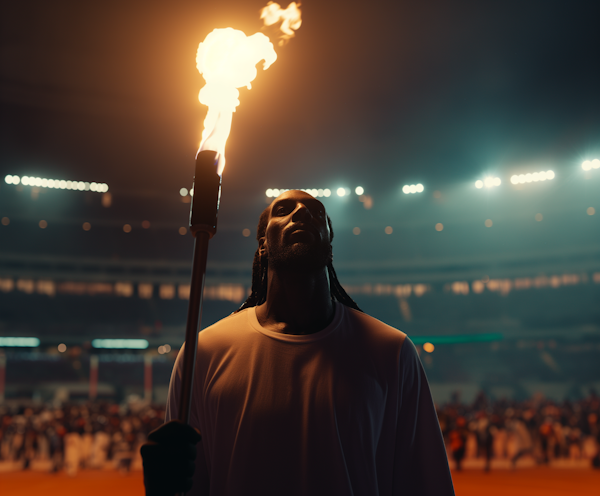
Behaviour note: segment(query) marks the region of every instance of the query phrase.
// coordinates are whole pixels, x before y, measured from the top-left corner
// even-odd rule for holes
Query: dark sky
[[[267,187],[329,187],[342,181],[349,186],[361,183],[370,191],[385,191],[415,180],[433,185],[475,179],[488,169],[516,170],[528,164],[549,163],[555,168],[568,167],[600,152],[600,3],[596,1],[428,1],[420,2],[307,0],[303,6],[303,25],[268,72],[260,71],[251,91],[243,90],[228,144],[224,185],[232,201],[262,194]],[[108,182],[113,190],[174,191],[191,183],[194,153],[198,145],[205,109],[196,99],[203,82],[194,65],[197,45],[214,28],[231,26],[250,34],[260,30],[259,11],[264,1],[143,1],[7,0],[1,6],[1,128],[0,173]]]

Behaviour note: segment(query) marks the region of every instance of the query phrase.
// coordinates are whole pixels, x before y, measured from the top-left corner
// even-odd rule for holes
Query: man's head
[[[257,239],[259,243],[259,256],[268,263],[271,270],[277,270],[295,272],[315,272],[323,270],[332,260],[332,253],[331,242],[333,235],[330,225],[330,221],[322,203],[307,193],[297,190],[290,190],[278,196],[264,212],[261,218],[264,229],[259,229],[257,233]]]
[[[251,294],[237,311],[266,302],[268,274],[269,266],[275,270],[292,271],[319,271],[326,267],[329,280],[331,299],[360,311],[360,309],[344,290],[338,280],[332,264],[332,251],[331,242],[334,236],[331,220],[327,215],[321,202],[305,192],[297,190],[291,190],[281,194],[262,212],[257,228],[257,239],[259,246],[254,255]]]

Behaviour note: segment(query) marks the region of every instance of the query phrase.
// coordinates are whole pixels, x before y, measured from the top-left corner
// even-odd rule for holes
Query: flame
[[[199,101],[209,107],[204,123],[204,127],[199,151],[206,150],[217,151],[219,159],[218,173],[221,174],[225,165],[225,144],[231,128],[232,115],[239,103],[239,92],[237,88],[244,87],[251,88],[251,83],[257,75],[256,65],[264,59],[264,71],[277,59],[277,55],[269,38],[260,32],[248,37],[241,31],[230,28],[213,30],[198,47],[196,61],[198,69],[207,83],[199,92]]]
[[[269,1],[267,5],[262,9],[260,18],[263,19],[265,26],[270,26],[279,22],[281,22],[280,28],[281,32],[279,44],[281,46],[288,42],[287,41],[295,36],[295,30],[299,29],[302,24],[300,6],[300,2],[291,2],[286,9],[282,9],[279,4]]]
[[[238,88],[245,87],[251,90],[251,83],[257,75],[257,63],[264,61],[263,70],[267,69],[278,59],[270,39],[260,32],[248,37],[241,31],[230,28],[213,30],[198,47],[196,61],[198,69],[207,83],[199,92],[199,102],[208,106],[199,151],[206,150],[216,151],[218,158],[218,175],[222,174],[225,164],[225,145],[231,129],[232,114],[240,103]],[[294,36],[295,32],[301,25],[301,13],[299,9],[300,3],[293,2],[284,10],[276,3],[270,1],[261,11],[261,17],[266,27],[281,22],[280,29],[282,33],[279,44],[283,45]]]

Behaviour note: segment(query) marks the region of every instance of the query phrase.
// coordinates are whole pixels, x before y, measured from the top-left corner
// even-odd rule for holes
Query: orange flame
[[[199,92],[199,101],[209,107],[204,123],[204,128],[199,151],[212,150],[218,153],[219,160],[218,173],[221,174],[225,165],[225,144],[231,128],[232,115],[239,103],[239,92],[237,88],[244,87],[251,88],[251,83],[257,75],[256,65],[264,59],[264,71],[278,58],[272,44],[265,35],[258,33],[248,37],[241,31],[230,28],[213,30],[198,47],[196,61],[198,69],[207,83]]]
[[[261,60],[265,62],[262,69],[266,70],[278,57],[268,37],[260,32],[248,37],[241,31],[230,28],[213,30],[198,47],[196,61],[198,69],[207,83],[199,92],[199,102],[208,106],[199,151],[206,150],[216,151],[218,158],[218,175],[222,174],[225,164],[225,145],[231,129],[232,116],[240,102],[238,88],[245,87],[251,90],[251,83],[257,75],[257,65]],[[300,27],[301,23],[300,3],[292,2],[285,11],[276,3],[270,2],[261,11],[261,17],[267,27],[281,22],[280,46],[294,36],[294,31]]]
[[[284,33],[280,35],[279,45],[282,46],[295,36],[295,30],[299,29],[302,24],[300,6],[300,2],[291,2],[286,9],[282,9],[279,4],[269,1],[267,5],[262,9],[260,18],[263,19],[265,26],[270,26],[275,24],[281,22],[280,30]]]

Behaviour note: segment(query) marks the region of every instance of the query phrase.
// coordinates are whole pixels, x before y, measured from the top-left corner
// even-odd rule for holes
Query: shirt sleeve
[[[425,496],[454,496],[454,489],[448,463],[446,451],[426,376],[415,347],[411,340],[407,337],[402,345],[399,364],[400,374],[400,400],[395,449],[393,495]]]
[[[194,478],[193,486],[185,495],[194,496],[208,496],[210,491],[209,488],[209,474],[203,441],[201,439],[196,446],[196,454]],[[165,423],[178,418],[179,402],[181,388],[181,375],[183,356],[183,347],[182,347],[175,362],[173,369],[169,386],[165,416]],[[190,417],[190,425],[200,430],[197,418],[195,405],[192,402],[192,414]],[[194,401],[193,395],[191,400]]]

